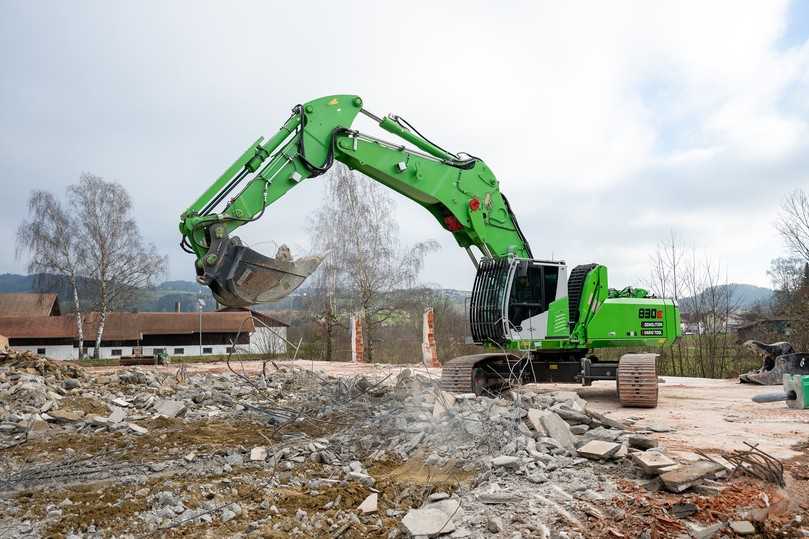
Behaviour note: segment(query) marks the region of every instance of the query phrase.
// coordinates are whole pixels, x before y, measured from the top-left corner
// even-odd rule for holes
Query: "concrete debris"
[[[402,528],[413,537],[434,537],[440,534],[448,533],[455,530],[455,525],[452,518],[439,509],[429,507],[422,509],[410,509],[401,522]]]
[[[726,525],[722,522],[715,523],[707,526],[705,526],[689,522],[687,524],[689,535],[695,539],[710,539],[716,536]]]
[[[358,510],[365,514],[373,513],[377,512],[378,508],[378,493],[372,493],[358,506]]]
[[[501,518],[496,516],[488,518],[487,524],[487,528],[489,532],[494,533],[499,533],[504,530],[504,526],[503,522]]]
[[[396,374],[329,376],[281,362],[267,362],[260,372],[244,375],[222,368],[176,373],[167,366],[106,369],[97,376],[29,354],[15,357],[22,367],[7,367],[0,354],[0,448],[15,448],[0,453],[0,517],[11,535],[83,537],[149,535],[312,537],[503,537],[580,539],[584,529],[617,537],[638,537],[643,530],[625,531],[630,504],[614,504],[613,500],[626,497],[625,482],[644,483],[642,474],[663,476],[655,482],[673,490],[685,485],[708,489],[719,497],[725,485],[706,480],[712,471],[693,472],[693,466],[721,465],[704,461],[680,465],[661,451],[656,438],[641,434],[630,422],[618,422],[594,411],[573,391],[544,391],[518,387],[498,398],[448,394],[437,389],[436,381],[414,370],[402,369]],[[666,506],[670,518],[689,518],[697,503],[688,498]],[[707,527],[686,524],[689,535],[708,538],[721,532],[721,523]],[[35,494],[30,499],[6,494],[26,490]],[[734,518],[752,520],[758,515],[737,512]],[[629,456],[638,466],[615,464]],[[92,520],[78,518],[82,511],[92,514]]]
[[[699,480],[705,477],[716,473],[724,468],[720,465],[711,461],[703,460],[687,465],[675,470],[666,472],[661,474],[660,478],[667,489],[673,492],[681,492],[692,486]]]
[[[540,422],[550,438],[556,440],[571,456],[576,454],[575,441],[568,425],[560,416],[553,412],[549,411],[545,411],[540,417]]]
[[[593,440],[578,448],[578,454],[586,458],[598,460],[604,460],[615,456],[623,445],[612,442],[606,442],[598,440]]]
[[[124,409],[117,406],[112,406],[111,414],[106,418],[108,422],[113,424],[120,423],[126,418],[126,413]]]
[[[542,424],[540,419],[544,411],[534,408],[529,408],[527,411],[527,419],[530,424],[536,433],[542,436],[547,436],[547,432]]]
[[[154,409],[157,415],[169,418],[172,418],[180,416],[185,413],[186,409],[185,404],[179,401],[171,400],[159,400],[154,405]]]
[[[502,455],[492,459],[491,464],[495,467],[515,467],[519,465],[521,460],[519,457]]]
[[[752,523],[748,521],[729,521],[729,526],[737,535],[744,536],[756,534],[756,530]]]
[[[145,428],[134,423],[128,423],[127,425],[129,429],[138,435],[144,435],[148,433],[148,429]]]
[[[646,474],[652,475],[659,474],[661,470],[678,464],[673,459],[660,452],[647,451],[645,452],[631,454],[632,460],[638,464]]]
[[[250,461],[265,461],[268,455],[267,448],[262,446],[258,446],[251,449],[250,456]]]

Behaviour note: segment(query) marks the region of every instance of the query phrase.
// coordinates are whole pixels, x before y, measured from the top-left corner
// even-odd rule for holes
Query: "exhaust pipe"
[[[293,261],[287,246],[283,245],[279,248],[275,258],[267,257],[243,245],[237,236],[212,239],[210,250],[202,259],[203,266],[197,278],[200,283],[209,286],[216,300],[221,304],[232,307],[247,307],[257,304],[277,301],[285,297],[301,285],[309,275],[315,271],[323,257],[304,257]]]

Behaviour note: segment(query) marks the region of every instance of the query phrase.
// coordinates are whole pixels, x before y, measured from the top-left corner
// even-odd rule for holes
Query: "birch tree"
[[[69,201],[75,212],[80,241],[78,247],[79,254],[87,267],[87,273],[96,288],[98,318],[94,351],[94,356],[99,358],[104,327],[110,312],[119,309],[133,299],[140,288],[152,286],[156,278],[165,272],[166,259],[158,254],[154,245],[144,243],[132,214],[132,202],[124,187],[116,182],[109,182],[90,174],[83,174],[79,182],[68,188]]]
[[[399,309],[394,292],[414,285],[419,274],[426,254],[439,248],[437,242],[430,239],[405,248],[399,242],[399,228],[393,217],[393,201],[385,187],[362,176],[356,175],[343,165],[336,165],[328,177],[324,202],[313,218],[311,232],[315,248],[329,257],[324,268],[335,273],[336,287],[344,287],[353,301],[353,308],[360,313],[363,322],[367,360],[373,361],[374,346],[378,328],[390,320]],[[326,302],[328,311],[334,302]]]
[[[81,263],[79,229],[76,219],[66,211],[57,199],[48,191],[34,190],[28,198],[28,217],[18,226],[16,242],[16,253],[18,257],[23,256],[28,257],[27,272],[32,273],[56,274],[67,278],[72,294],[73,311],[76,319],[79,357],[81,356],[84,338],[82,313],[79,294],[79,280],[85,269]]]

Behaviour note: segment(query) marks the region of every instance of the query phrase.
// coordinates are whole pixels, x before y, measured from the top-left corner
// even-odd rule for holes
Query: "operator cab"
[[[470,322],[473,340],[477,343],[502,343],[509,340],[542,339],[548,337],[548,309],[551,302],[566,295],[567,269],[565,262],[510,258],[497,260],[484,258],[479,265],[470,303]]]

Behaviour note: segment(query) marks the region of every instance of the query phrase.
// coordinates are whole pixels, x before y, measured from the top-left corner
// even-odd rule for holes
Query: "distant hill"
[[[217,307],[209,289],[191,281],[167,281],[153,288],[141,290],[137,298],[127,310],[151,312],[165,312],[174,311],[178,302],[182,311],[186,312],[198,310],[198,298],[205,300],[204,310],[211,311]],[[60,308],[63,313],[72,311],[72,291],[67,279],[63,276],[44,274],[29,275],[7,274],[0,274],[0,293],[27,292],[53,292],[58,294],[60,302]],[[88,285],[92,283],[85,280],[80,287],[80,301],[89,306],[94,302],[85,291],[92,289]]]
[[[747,311],[751,309],[756,305],[761,304],[766,305],[771,301],[774,291],[768,288],[753,285],[738,283],[732,283],[725,285],[720,285],[716,287],[716,291],[720,294],[724,294],[726,289],[729,288],[732,305],[743,311]],[[684,312],[690,312],[693,308],[695,301],[694,297],[680,298],[679,305]],[[703,292],[702,295],[706,294],[708,292]]]
[[[193,281],[181,280],[164,281],[152,289],[143,290],[138,301],[130,308],[140,311],[154,311],[161,312],[174,311],[177,301],[185,312],[196,311],[198,298],[203,299],[206,304],[204,310],[215,310],[215,303],[209,289],[200,285]],[[25,292],[46,291],[59,293],[62,312],[68,312],[72,309],[69,303],[71,291],[64,277],[43,275],[0,274],[0,292]],[[750,310],[755,304],[766,304],[772,299],[773,290],[748,284],[733,283],[717,286],[719,292],[730,286],[733,303],[742,311]],[[260,310],[272,311],[285,310],[298,310],[304,307],[306,296],[313,291],[305,285],[277,303],[257,305]],[[435,289],[436,292],[443,294],[460,307],[465,307],[472,292],[456,289]],[[689,312],[694,302],[693,297],[680,298],[680,307],[685,312]]]

